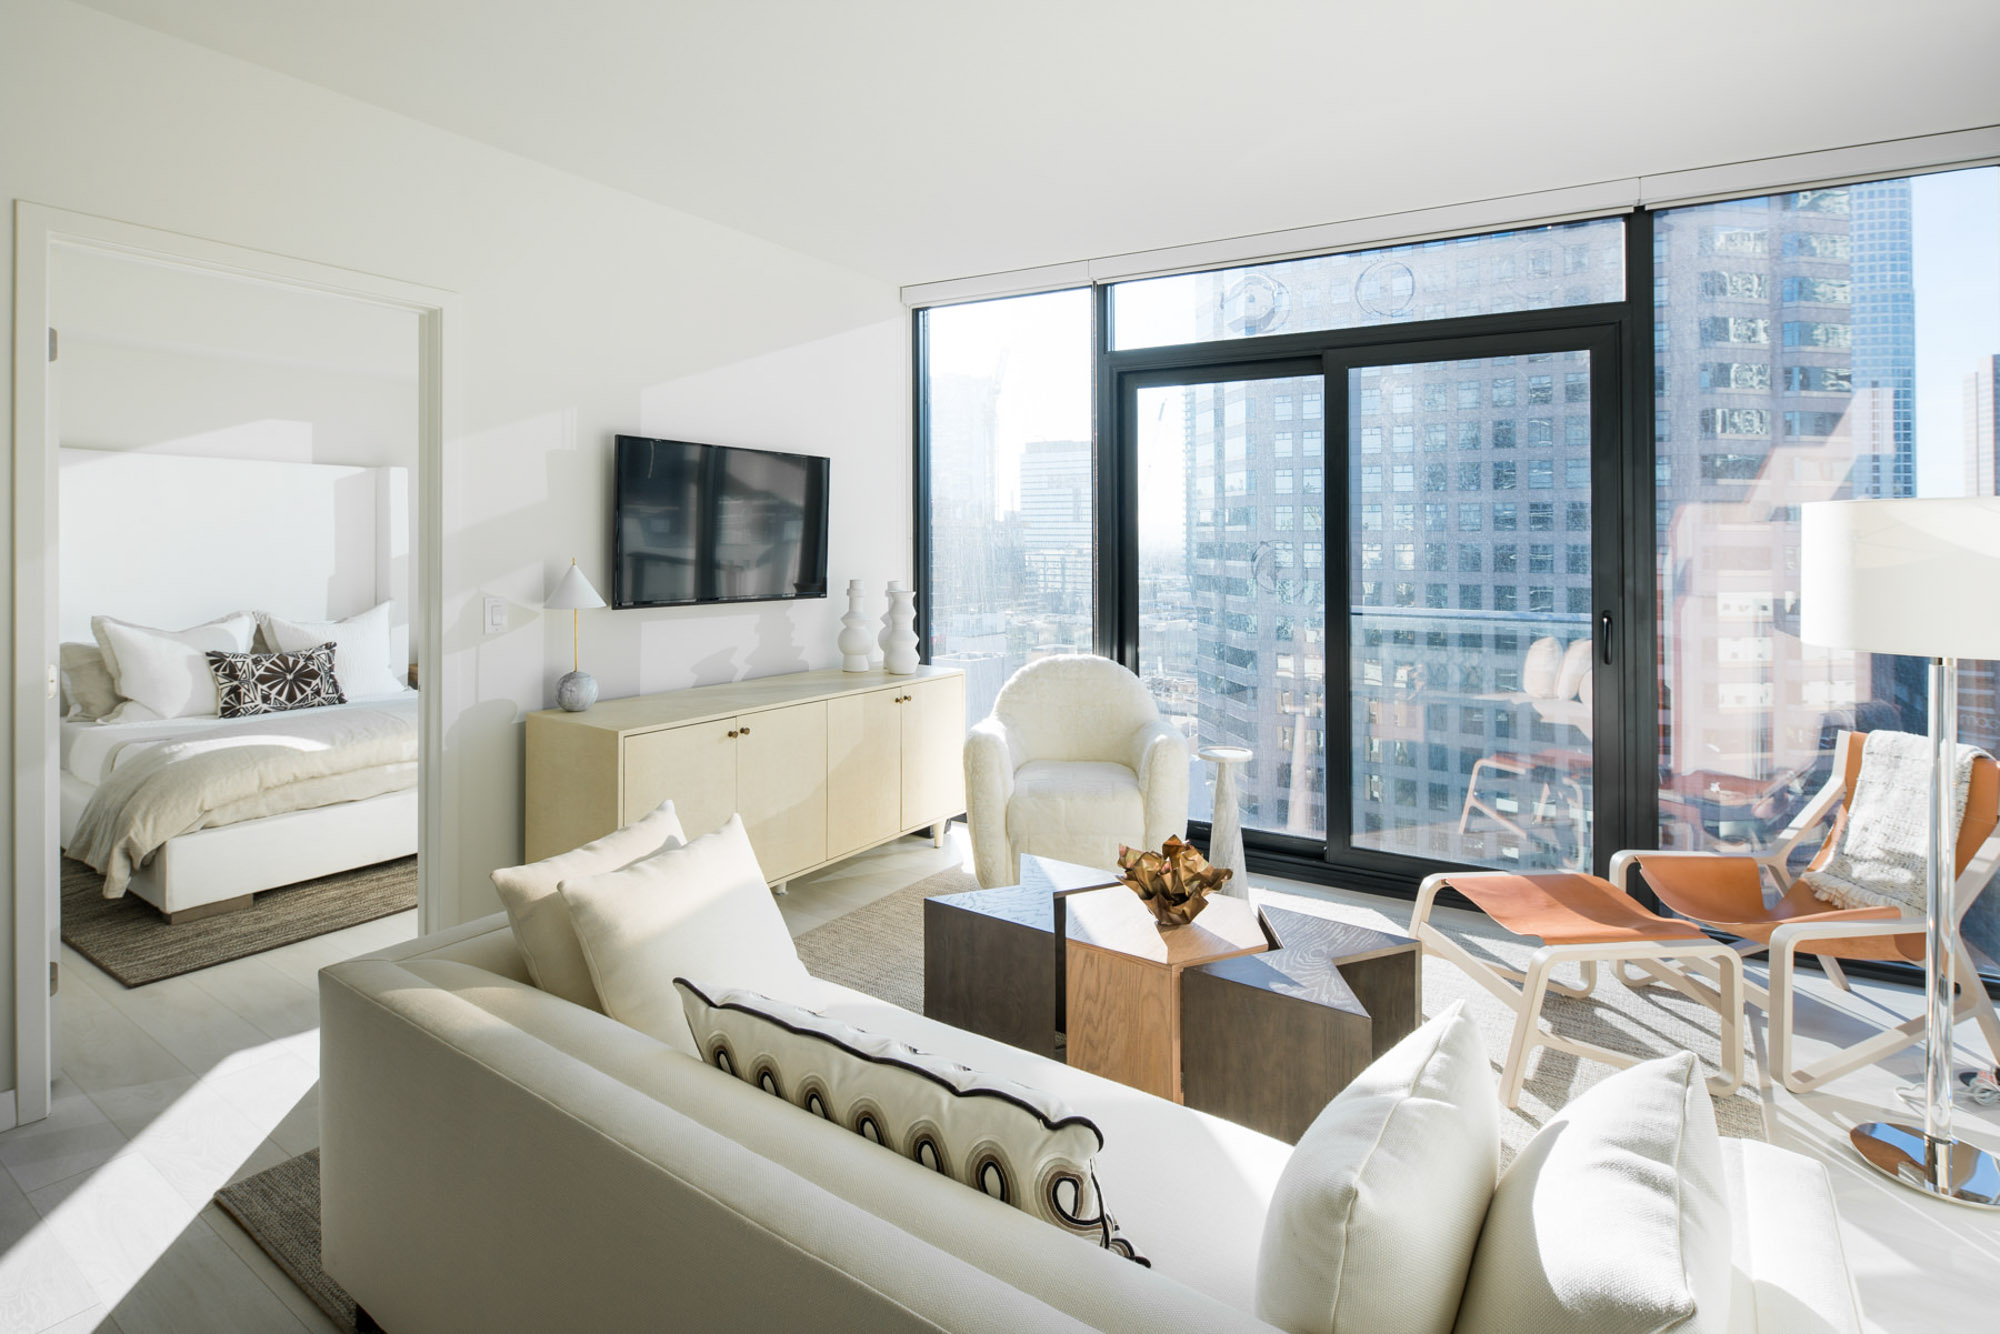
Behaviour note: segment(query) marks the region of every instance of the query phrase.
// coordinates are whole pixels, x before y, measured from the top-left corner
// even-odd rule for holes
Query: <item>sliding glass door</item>
[[[1194,750],[1207,746],[1246,747],[1253,757],[1238,774],[1244,827],[1318,841],[1326,831],[1324,382],[1316,360],[1299,365],[1238,366],[1212,376],[1168,373],[1134,379],[1126,416],[1134,472],[1137,575],[1137,669],[1163,711],[1192,741],[1191,818],[1210,820],[1210,786]]]
[[[1127,630],[1134,665],[1165,714],[1198,746],[1229,745],[1252,752],[1239,782],[1242,825],[1264,850],[1404,876],[1433,865],[1591,870],[1608,851],[1598,834],[1625,793],[1608,758],[1622,721],[1616,672],[1622,671],[1618,586],[1623,507],[1616,336],[1605,326],[1537,333],[1389,343],[1301,358],[1132,372],[1118,379],[1119,465],[1136,620]],[[1191,818],[1211,818],[1208,766],[1193,759]]]
[[[1339,487],[1344,497],[1338,625],[1346,703],[1337,744],[1344,772],[1328,855],[1517,869],[1592,869],[1599,851],[1600,808],[1615,797],[1618,785],[1600,783],[1602,738],[1615,734],[1618,690],[1602,688],[1616,661],[1618,467],[1610,337],[1580,332],[1407,344],[1328,358],[1327,376],[1337,391]]]

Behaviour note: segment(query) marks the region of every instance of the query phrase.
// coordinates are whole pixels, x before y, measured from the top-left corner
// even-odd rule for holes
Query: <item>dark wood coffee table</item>
[[[1364,1069],[1421,1023],[1421,953],[1417,942],[1405,936],[1326,917],[1267,906],[1262,909],[1266,933],[1276,942],[1274,949],[1189,968],[1181,976],[1182,1101],[1294,1144],[1328,1102]]]
[[[924,1012],[927,1017],[1039,1054],[1061,1059],[1059,1036],[1065,1026],[1065,896],[1118,883],[1115,872],[1029,855],[1021,856],[1021,885],[932,897],[924,903]]]
[[[1323,1108],[1360,1071],[1421,1022],[1420,953],[1414,939],[1313,914],[1267,906],[1259,911],[1270,949],[1187,968],[1180,973],[1181,1092],[1184,1103],[1294,1143]],[[925,902],[925,1015],[1034,1053],[1065,1059],[1067,896],[1116,884],[1115,872],[1025,855],[1020,886],[940,896]]]

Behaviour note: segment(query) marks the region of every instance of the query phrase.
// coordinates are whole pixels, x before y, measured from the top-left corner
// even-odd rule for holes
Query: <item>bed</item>
[[[177,922],[246,905],[251,894],[416,853],[418,824],[414,761],[418,694],[413,689],[402,696],[251,718],[190,717],[130,723],[65,720],[61,726],[60,812],[62,844],[69,851],[94,797],[113,776],[161,759],[161,752],[198,743],[261,745],[287,740],[317,748],[330,727],[352,732],[365,713],[369,736],[390,747],[406,736],[408,758],[393,765],[370,765],[359,795],[238,820],[228,819],[229,810],[203,811],[203,820],[218,815],[227,821],[173,835],[133,863],[128,878],[106,894],[132,893]],[[321,798],[343,795],[322,785]]]

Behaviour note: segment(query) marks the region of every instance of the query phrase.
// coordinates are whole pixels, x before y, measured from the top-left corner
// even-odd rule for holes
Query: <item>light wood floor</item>
[[[321,1331],[333,1328],[210,1200],[216,1188],[317,1145],[317,969],[410,937],[414,913],[370,923],[131,992],[67,949],[59,1007],[61,1069],[52,1117],[0,1135],[0,1334],[52,1331]],[[1887,1114],[1906,1119],[1894,1088],[1920,1071],[1915,1048],[1902,1061],[1845,1077],[1830,1092],[1798,1098],[1766,1084],[1762,1089],[1770,1138],[1828,1162],[1842,1214],[1844,1239],[1875,1330],[1980,1328],[1992,1319],[1992,1295],[2000,1289],[2000,1216],[1932,1204],[1860,1168],[1844,1140],[1848,1125]],[[780,906],[795,935],[970,857],[962,827],[955,826],[944,850],[907,838],[793,883]],[[1864,1014],[1913,1015],[1921,1003],[1915,991],[1863,983],[1845,996],[1814,975],[1806,983],[1819,1003],[1801,1006],[1809,1035],[1837,1036]],[[1404,917],[1405,905],[1256,876],[1257,884]],[[1962,1109],[1960,1133],[2000,1151],[2000,1111]],[[1968,1024],[1959,1036],[1968,1060],[1976,1045]]]

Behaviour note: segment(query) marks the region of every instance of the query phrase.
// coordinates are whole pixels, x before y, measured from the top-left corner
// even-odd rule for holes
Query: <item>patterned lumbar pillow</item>
[[[207,651],[206,657],[217,687],[220,717],[229,718],[341,704],[346,702],[334,670],[335,644],[328,642],[303,651],[266,654]]]
[[[795,1006],[740,989],[716,990],[675,978],[696,1043],[708,1063],[938,1172],[1143,1265],[1151,1266],[1122,1235],[1099,1195],[1092,1159],[1104,1142],[1098,1127],[1044,1092],[954,1063]]]

